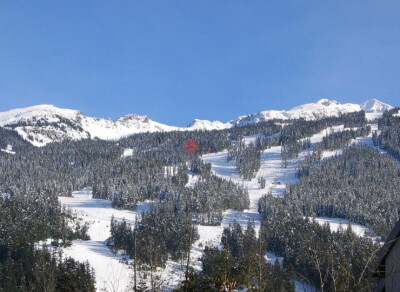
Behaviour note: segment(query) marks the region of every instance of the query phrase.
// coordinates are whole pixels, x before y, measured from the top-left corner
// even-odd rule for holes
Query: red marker
[[[192,153],[196,152],[196,151],[198,147],[198,146],[197,142],[193,140],[188,140],[185,146],[185,147],[188,152]]]

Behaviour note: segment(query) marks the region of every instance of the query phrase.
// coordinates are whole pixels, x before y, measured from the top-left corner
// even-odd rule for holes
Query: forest
[[[63,257],[62,253],[46,246],[41,246],[39,242],[51,239],[54,246],[65,246],[73,239],[87,239],[85,227],[79,224],[67,211],[62,209],[56,197],[44,193],[38,194],[0,196],[0,291],[95,291],[95,281],[92,269],[88,263],[80,263],[71,258]],[[74,228],[68,223],[73,223]]]
[[[375,288],[376,280],[371,274],[376,263],[374,257],[381,247],[367,237],[360,237],[353,233],[351,227],[341,228],[337,231],[332,232],[328,224],[322,226],[313,220],[306,217],[292,206],[289,198],[282,199],[267,195],[260,200],[259,210],[263,217],[260,235],[265,242],[266,249],[275,253],[283,258],[283,266],[293,277],[318,288],[322,291],[371,291]]]
[[[81,263],[54,252],[53,246],[65,246],[75,239],[88,239],[87,227],[59,205],[58,196],[70,196],[73,191],[88,187],[92,188],[93,198],[109,200],[114,208],[134,210],[138,202],[152,201],[150,212],[141,214],[133,227],[125,221],[111,220],[108,246],[113,252],[128,254],[135,262],[134,271],[149,270],[153,281],[153,271],[171,259],[186,266],[185,279],[176,290],[181,291],[217,291],[223,287],[252,289],[256,291],[294,291],[294,280],[310,284],[325,291],[370,291],[377,281],[370,274],[379,247],[372,238],[384,240],[399,217],[400,172],[395,161],[399,159],[400,118],[394,116],[395,111],[386,112],[377,122],[379,131],[372,133],[375,146],[388,153],[384,156],[379,150],[360,145],[352,146],[356,138],[369,135],[372,131],[363,111],[315,121],[297,120],[282,121],[276,120],[224,130],[135,134],[117,141],[87,140],[52,143],[40,148],[33,147],[11,130],[0,128],[0,147],[12,145],[16,155],[0,152],[0,217],[0,291],[42,291],[45,285],[49,290],[72,291],[94,291],[95,282],[92,269],[88,263]],[[199,237],[197,225],[220,226],[226,209],[242,212],[248,208],[250,203],[248,191],[244,186],[219,178],[201,158],[210,148],[219,152],[226,151],[228,160],[234,160],[234,166],[243,179],[252,180],[260,169],[263,150],[280,145],[284,167],[306,149],[309,153],[297,168],[298,183],[287,185],[284,197],[276,198],[267,193],[259,202],[259,212],[262,218],[259,235],[251,221],[246,228],[236,223],[224,229],[219,247],[208,245],[204,247],[201,273],[195,271],[189,266],[190,248]],[[334,231],[312,219],[320,216],[347,219],[371,228],[371,233],[364,237],[357,236],[347,226]],[[200,146],[196,153],[188,153],[183,146],[188,139],[195,139]],[[283,258],[283,262],[266,262],[265,255],[268,250]],[[328,128],[321,142],[311,145],[310,138]],[[322,159],[322,152],[338,150],[338,154],[328,159]],[[245,136],[257,135],[256,143],[245,144]],[[189,175],[196,176],[196,182],[188,188]],[[343,130],[334,133],[328,129],[343,125]],[[39,243],[50,239],[53,244],[43,246]],[[265,180],[259,179],[260,189],[265,188]],[[132,150],[130,155],[123,155],[126,149]],[[140,291],[138,282],[135,290]]]

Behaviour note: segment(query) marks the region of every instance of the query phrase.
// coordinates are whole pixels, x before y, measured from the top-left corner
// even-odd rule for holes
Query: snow
[[[245,229],[249,220],[254,221],[257,233],[259,229],[261,218],[257,210],[258,202],[262,195],[270,192],[275,196],[279,197],[283,196],[286,188],[286,184],[297,182],[296,173],[296,168],[299,162],[313,149],[313,145],[322,141],[323,137],[330,133],[346,130],[343,125],[339,125],[325,129],[319,133],[309,138],[312,144],[310,149],[305,150],[300,153],[299,157],[288,162],[286,169],[282,164],[281,149],[279,145],[263,151],[261,155],[261,166],[255,178],[250,181],[243,180],[236,169],[234,160],[227,161],[227,151],[203,155],[202,158],[204,162],[211,163],[212,172],[219,177],[238,183],[248,189],[250,200],[250,208],[241,212],[230,210],[225,211],[223,220],[221,226],[211,227],[204,227],[199,229],[200,241],[216,246],[220,245],[220,238],[223,228],[236,221]],[[360,236],[370,236],[374,241],[378,238],[372,236],[373,232],[368,228],[359,224],[340,218],[329,218],[321,217],[315,219],[320,225],[328,223],[332,231],[337,231],[341,224],[344,229],[350,224],[354,233]],[[295,280],[296,287],[296,291],[317,291],[312,285]],[[268,251],[265,256],[266,260],[271,263],[275,263],[276,258],[282,266],[283,261],[283,257],[278,257],[275,253]],[[373,145],[372,140],[372,134],[355,139],[354,143],[363,143],[370,146]],[[254,142],[261,135],[244,136],[244,141],[247,145]],[[323,152],[324,158],[339,154],[341,153],[342,149],[334,151]],[[266,180],[266,189],[259,189],[258,178],[261,177]],[[377,124],[371,125],[372,130],[377,130]]]
[[[58,108],[52,105],[39,105],[30,107],[15,109],[5,112],[0,112],[0,126],[4,126],[16,124],[21,121],[26,123],[26,126],[19,126],[15,128],[19,135],[33,144],[40,147],[52,142],[61,141],[65,139],[77,140],[91,138],[97,138],[105,140],[114,140],[137,133],[180,130],[181,128],[166,125],[153,121],[146,116],[132,115],[128,115],[120,118],[114,121],[110,119],[87,117],[81,112],[76,110],[64,109]],[[45,126],[37,124],[38,120],[45,121],[48,123],[54,123],[65,128],[65,131],[53,125],[47,125]],[[62,121],[68,120],[69,124]],[[29,139],[30,134],[33,138]],[[69,123],[75,126],[73,127]]]
[[[173,176],[177,173],[178,169],[178,167],[176,166],[165,166],[163,167],[164,169],[164,177],[169,177]]]
[[[235,221],[239,223],[245,229],[249,220],[254,221],[257,232],[259,228],[261,217],[258,211],[258,202],[261,197],[269,192],[276,196],[283,196],[285,189],[287,183],[293,183],[297,181],[296,174],[296,168],[299,160],[289,161],[286,168],[282,165],[281,146],[276,146],[263,151],[261,155],[261,166],[255,177],[249,181],[242,179],[236,168],[235,160],[227,161],[228,151],[226,150],[216,153],[207,154],[202,156],[202,160],[207,163],[211,163],[212,172],[216,175],[226,180],[230,180],[241,185],[247,189],[249,193],[250,203],[249,209],[239,212],[232,210],[228,210],[224,212],[224,217],[222,223],[222,227],[227,227]],[[324,131],[319,134],[312,137],[311,141],[315,143],[321,140],[326,131]],[[263,178],[267,181],[265,189],[260,189],[259,178]],[[255,135],[244,137],[245,141],[250,141],[256,137]],[[336,126],[337,130],[341,128]]]
[[[220,239],[223,229],[236,221],[245,229],[249,220],[254,221],[256,230],[258,232],[261,218],[257,211],[258,203],[261,196],[270,192],[275,196],[280,197],[284,195],[286,184],[299,181],[295,176],[297,164],[310,152],[312,148],[301,152],[298,158],[289,161],[287,168],[282,165],[281,146],[276,146],[263,151],[261,155],[261,166],[255,178],[249,181],[243,180],[237,171],[234,160],[227,161],[227,150],[203,155],[202,160],[211,164],[212,172],[220,177],[241,184],[249,190],[250,208],[241,212],[230,210],[225,210],[221,226],[197,226],[200,237],[193,245],[191,251],[191,265],[198,271],[202,269],[200,258],[206,245],[220,246]],[[123,291],[130,285],[132,271],[126,263],[122,262],[125,256],[113,254],[106,245],[106,240],[110,237],[109,226],[112,215],[120,221],[125,219],[128,224],[134,224],[137,214],[149,211],[151,203],[148,201],[138,205],[135,211],[112,209],[111,201],[92,199],[90,188],[73,193],[73,197],[60,197],[60,201],[86,222],[90,222],[89,234],[91,238],[89,241],[74,240],[71,247],[64,249],[65,255],[83,261],[88,260],[95,270],[98,289],[104,288],[108,291]],[[184,267],[179,263],[168,261],[166,269],[159,269],[158,273],[161,277],[165,291],[171,291],[184,277]],[[370,230],[363,226],[338,218],[315,218],[319,224],[329,223],[331,230],[337,230],[340,224],[345,228],[350,223],[355,233],[364,237]],[[337,126],[323,130],[310,138],[312,144],[320,142],[324,136],[329,133],[343,130],[344,126]],[[192,188],[199,178],[189,171],[189,179],[187,186]],[[268,251],[265,259],[273,263],[277,258],[281,263],[283,259]],[[372,144],[371,135],[357,139],[361,143]],[[243,137],[246,144],[254,141],[259,135]],[[258,181],[260,177],[266,179],[266,188],[261,190]],[[307,285],[297,282],[296,287],[297,291],[302,291],[304,287],[311,291]],[[372,125],[374,130],[376,125]]]
[[[75,240],[71,247],[65,248],[63,250],[65,256],[69,256],[80,261],[88,261],[95,270],[96,280],[96,286],[98,290],[102,289],[106,289],[106,291],[129,291],[130,283],[130,278],[133,273],[129,266],[120,261],[126,257],[113,254],[103,241],[99,241],[91,240],[87,241]]]
[[[331,231],[336,232],[339,230],[339,227],[342,227],[343,230],[346,230],[349,225],[350,225],[353,232],[357,235],[361,237],[366,236],[369,234],[373,234],[373,231],[372,231],[368,228],[360,224],[358,224],[342,218],[316,217],[315,221],[321,225],[328,223]]]
[[[284,110],[280,111],[274,110],[261,111],[261,112],[249,115],[240,116],[236,121],[232,121],[233,124],[238,125],[244,125],[275,119],[281,119],[283,120],[303,118],[307,120],[312,120],[327,117],[337,117],[343,114],[360,111],[363,110],[367,112],[367,118],[372,119],[381,116],[384,111],[393,108],[392,106],[375,99],[368,100],[361,105],[348,103],[342,104],[334,100],[322,99],[314,103],[310,103],[295,107],[289,110]]]
[[[95,270],[98,287],[108,287],[114,283],[119,283],[118,291],[122,291],[129,284],[131,272],[126,264],[120,262],[122,256],[112,254],[107,247],[105,242],[110,235],[109,228],[111,217],[114,213],[115,219],[121,221],[124,217],[128,223],[133,224],[138,213],[148,210],[151,202],[146,202],[138,206],[137,211],[119,210],[112,209],[110,201],[93,199],[89,189],[73,193],[73,197],[60,197],[60,201],[86,222],[90,222],[89,234],[92,240],[86,241],[74,240],[71,247],[64,249],[66,255],[72,256],[78,260],[88,260]],[[260,197],[270,191],[277,196],[282,196],[285,190],[285,184],[295,182],[295,168],[297,164],[297,160],[290,161],[287,169],[283,167],[280,154],[281,148],[277,146],[266,150],[262,153],[262,165],[255,179],[248,181],[243,180],[237,172],[234,161],[227,162],[227,151],[203,155],[202,160],[212,163],[212,170],[216,175],[243,185],[249,190],[250,200],[250,208],[241,212],[230,210],[225,211],[221,226],[198,226],[200,238],[192,247],[191,263],[196,270],[201,270],[201,263],[199,259],[206,245],[220,246],[220,237],[224,228],[236,221],[245,229],[249,220],[254,221],[257,232],[259,228],[261,218],[257,211],[257,205]],[[180,264],[168,261],[166,270],[159,272],[164,278],[166,287],[176,287],[177,283],[183,279],[184,270]],[[259,189],[258,177],[263,177],[267,180],[265,189]],[[198,177],[190,172],[188,186],[193,186]],[[311,138],[313,142],[321,140],[326,131]],[[119,277],[112,276],[115,272]],[[252,137],[245,137],[246,140]]]
[[[307,153],[311,152],[311,149],[303,151],[299,156],[299,158],[288,161],[288,166],[285,168],[282,162],[281,150],[281,146],[275,146],[265,150],[261,153],[261,166],[255,177],[249,181],[242,179],[236,168],[235,160],[227,161],[228,151],[226,150],[215,153],[207,154],[202,156],[203,161],[211,164],[211,169],[214,174],[226,180],[230,180],[241,185],[247,189],[249,193],[250,203],[249,209],[242,212],[238,212],[233,210],[228,210],[224,212],[224,217],[222,223],[223,228],[230,225],[235,221],[242,225],[243,228],[246,228],[248,221],[254,221],[257,232],[259,228],[261,217],[258,211],[258,202],[261,197],[269,192],[278,197],[282,197],[285,194],[286,184],[290,183],[294,183],[298,181],[296,177],[296,168],[300,159],[303,159]],[[311,143],[316,143],[321,142],[323,137],[328,133],[343,130],[343,125],[326,129],[315,135],[310,138]],[[260,189],[259,178],[263,178],[267,181],[265,189]],[[244,137],[245,141],[250,141],[258,136],[256,135]]]
[[[188,128],[172,127],[155,122],[144,116],[130,115],[115,120],[86,117],[79,111],[60,109],[50,105],[37,106],[0,113],[0,126],[15,123],[22,120],[27,121],[37,118],[44,118],[48,121],[58,123],[61,117],[69,119],[84,129],[84,133],[74,130],[67,131],[67,137],[74,139],[92,138],[97,137],[101,139],[115,139],[135,133],[144,132],[182,130],[226,129],[232,126],[262,121],[273,118],[289,119],[300,118],[312,119],[327,116],[334,116],[363,109],[368,110],[367,117],[371,119],[382,114],[382,111],[391,106],[376,101],[372,102],[368,101],[364,105],[344,104],[324,99],[314,103],[296,107],[288,111],[266,111],[252,115],[239,117],[238,121],[226,123],[197,120]],[[97,288],[109,291],[127,291],[131,281],[132,270],[123,261],[125,256],[113,254],[106,245],[106,241],[110,236],[110,221],[112,216],[119,221],[125,220],[129,224],[134,224],[138,214],[149,211],[152,202],[148,201],[138,204],[135,211],[113,209],[110,201],[92,198],[90,188],[72,193],[73,197],[59,197],[60,202],[72,210],[80,219],[90,224],[89,235],[91,239],[87,241],[75,240],[70,247],[63,249],[65,254],[81,261],[89,261],[95,271]],[[263,151],[261,155],[261,166],[254,179],[247,181],[242,179],[237,171],[234,160],[227,161],[228,151],[224,151],[203,155],[201,160],[211,164],[212,172],[216,175],[244,186],[249,192],[250,204],[249,209],[243,211],[225,210],[221,226],[197,226],[201,238],[192,245],[191,263],[197,271],[201,270],[200,258],[205,245],[219,246],[223,229],[236,221],[245,229],[249,220],[254,222],[258,233],[261,218],[257,211],[259,198],[270,192],[278,198],[284,195],[286,184],[297,182],[296,166],[313,148],[301,152],[298,158],[288,161],[287,167],[283,167],[280,145]],[[159,270],[168,291],[175,287],[183,278],[184,272],[180,264],[168,260],[166,270]],[[344,228],[351,224],[354,232],[361,237],[370,232],[369,228],[338,218],[322,218],[314,219],[321,224],[329,223],[331,230],[337,230],[341,224]],[[312,144],[321,142],[323,137],[329,133],[344,130],[344,126],[337,126],[323,130],[310,138]],[[54,141],[54,136],[35,133],[35,140],[29,141],[38,147]],[[25,139],[38,127],[34,125],[23,127],[17,127],[16,131]],[[373,147],[372,134],[352,140],[352,143],[363,143]],[[264,138],[263,133],[243,137],[245,145],[254,144],[258,137]],[[189,171],[189,180],[186,186],[193,187],[200,177]],[[323,153],[324,159],[341,153],[342,149]],[[283,260],[269,251],[266,255],[267,261]],[[133,155],[133,149],[126,148],[121,157],[129,157]],[[266,187],[261,190],[258,181],[259,177],[266,179]],[[45,129],[55,135],[65,134],[56,129]],[[8,145],[2,152],[13,154],[12,146]],[[296,291],[302,291],[303,284],[296,282]],[[372,131],[377,130],[377,125],[373,124]],[[166,173],[174,169],[166,169]]]
[[[110,221],[112,216],[119,221],[125,220],[129,224],[134,224],[138,214],[149,211],[152,202],[148,201],[138,204],[135,211],[113,209],[109,200],[92,199],[91,188],[80,191],[74,192],[72,197],[59,197],[61,203],[71,209],[82,221],[90,223],[89,232],[90,240],[86,241],[78,240],[73,241],[71,246],[63,249],[65,256],[70,256],[81,261],[89,261],[95,271],[97,289],[103,289],[107,291],[128,291],[131,283],[132,270],[129,265],[133,260],[126,260],[123,255],[113,254],[106,245],[106,241],[110,236]],[[250,208],[241,212],[230,210],[225,210],[221,226],[197,226],[200,237],[193,245],[191,251],[191,265],[199,272],[202,268],[200,258],[206,245],[220,246],[220,238],[224,228],[236,221],[245,229],[249,220],[254,221],[256,230],[258,232],[261,218],[257,211],[258,203],[261,196],[270,192],[275,196],[280,197],[284,195],[286,184],[298,181],[295,175],[297,165],[312,148],[302,152],[299,157],[288,162],[288,167],[282,165],[281,146],[276,146],[261,152],[261,166],[255,178],[249,181],[243,180],[237,171],[234,160],[227,162],[227,151],[202,155],[203,162],[211,163],[213,173],[220,177],[241,184],[249,190]],[[172,291],[184,277],[184,265],[169,260],[165,269],[157,269],[163,283],[163,291]],[[340,222],[344,229],[349,223],[347,220],[336,218],[316,218],[317,222],[321,224],[328,222],[332,230],[338,230]],[[323,130],[310,138],[312,144],[320,142],[324,136],[329,133],[343,130],[344,126],[337,126]],[[369,229],[358,224],[351,223],[353,229],[356,234],[363,236]],[[189,180],[186,186],[193,187],[200,177],[189,171]],[[296,281],[296,291],[311,291],[311,287]],[[273,263],[277,258],[281,263],[283,258],[277,257],[273,252],[268,252],[265,259]],[[244,136],[244,141],[247,145],[262,135]],[[372,136],[358,138],[359,143],[372,144]],[[261,190],[257,180],[261,177],[266,180],[266,188]],[[132,154],[133,149],[125,149],[122,157],[127,157]],[[166,172],[174,170],[166,167]],[[375,124],[372,129],[377,129]]]
[[[246,136],[243,138],[243,142],[245,145],[246,146],[250,146],[248,145],[253,144],[254,147],[256,144],[257,138],[264,139],[268,136],[264,135],[265,134],[253,134],[255,135]]]
[[[262,111],[258,113],[250,115],[245,116],[241,116],[235,123],[237,125],[242,125],[274,119],[283,119],[281,120],[296,119],[303,118],[307,120],[311,120],[326,117],[339,116],[345,113],[355,112],[361,110],[361,106],[357,104],[352,104],[348,103],[344,104],[341,104],[336,101],[325,99],[321,99],[315,103],[311,103],[302,105],[288,110],[279,111],[273,110]]]
[[[113,215],[116,220],[120,221],[125,220],[128,224],[133,225],[138,215],[144,212],[149,212],[152,201],[146,201],[138,204],[135,211],[113,209],[111,205],[111,201],[98,199],[93,199],[90,187],[86,189],[74,192],[72,197],[59,197],[60,202],[75,213],[77,217],[90,224],[88,233],[90,237],[89,241],[73,240],[71,247],[63,248],[64,256],[70,256],[79,261],[88,261],[95,270],[97,290],[117,292],[132,291],[131,287],[133,271],[130,267],[132,260],[128,259],[123,255],[113,254],[107,246],[106,241],[110,236],[110,222]],[[196,270],[201,269],[201,263],[199,259],[202,253],[204,246],[219,236],[222,232],[221,226],[211,227],[199,226],[199,231],[202,235],[203,240],[198,241],[193,245],[191,255],[191,263]],[[163,285],[163,291],[172,291],[184,277],[184,266],[178,263],[168,260],[165,269],[157,268],[157,273],[161,278]]]
[[[133,149],[131,148],[129,149],[124,149],[124,151],[122,155],[123,158],[131,157],[133,154]]]
[[[132,115],[127,115],[116,120],[115,122],[110,119],[103,119],[99,118],[85,117],[82,121],[82,128],[89,133],[90,133],[92,138],[96,137],[97,138],[107,140],[114,140],[137,133],[151,132],[174,131],[180,128],[162,124],[154,121],[150,119],[146,116]]]
[[[17,152],[12,151],[13,149],[12,145],[10,145],[8,144],[6,148],[7,149],[0,149],[1,153],[2,152],[8,153],[13,155]]]
[[[58,122],[59,120],[55,115],[60,115],[66,118],[73,119],[81,112],[75,110],[63,109],[58,108],[52,105],[38,105],[36,106],[32,106],[30,107],[13,109],[5,112],[0,112],[0,126],[4,126],[10,124],[18,122],[21,120],[30,120],[34,118],[42,117],[46,117],[49,122]]]
[[[279,263],[282,267],[283,265],[283,257],[277,256],[274,252],[268,251],[265,255],[265,257],[266,261],[267,261],[272,264],[276,264],[275,263],[277,259]]]
[[[133,274],[128,265],[121,262],[124,257],[120,255],[116,255],[111,252],[106,245],[106,241],[110,236],[110,223],[112,214],[117,221],[126,220],[127,223],[134,224],[137,215],[144,211],[148,210],[150,202],[146,202],[139,205],[136,211],[122,210],[113,209],[111,205],[111,201],[96,199],[92,198],[91,190],[89,188],[81,191],[73,192],[72,197],[59,197],[60,202],[65,206],[72,210],[77,216],[90,224],[88,233],[90,237],[89,241],[74,240],[71,246],[63,249],[65,256],[70,256],[79,261],[89,261],[95,271],[97,287],[99,289],[104,288],[108,291],[127,291],[130,289],[125,289],[130,283],[130,276]]]
[[[339,155],[343,153],[343,149],[337,149],[339,150],[324,151],[321,156],[322,159],[328,159],[337,155]]]
[[[372,148],[378,151],[379,151],[380,154],[385,155],[390,157],[390,155],[384,150],[379,147],[375,146],[372,139],[372,135],[375,131],[379,133],[378,126],[377,124],[368,124],[371,128],[371,132],[369,135],[352,139],[349,143],[350,146],[362,144]],[[342,154],[344,149],[349,148],[347,147],[342,147],[344,148],[330,151],[324,151],[322,154],[322,158],[325,159],[338,155]],[[395,163],[399,164],[398,162]],[[348,128],[344,129],[345,130]]]
[[[370,99],[361,104],[361,109],[365,111],[367,113],[382,113],[388,110],[394,109],[392,108],[394,107],[390,105],[382,102],[376,99]]]
[[[188,129],[193,130],[218,130],[227,129],[232,127],[232,124],[228,122],[226,123],[221,122],[219,121],[215,121],[203,120],[195,119],[193,123],[188,126]]]
[[[377,112],[375,113],[365,113],[366,120],[368,121],[372,121],[381,117],[382,115],[382,113]]]
[[[197,182],[198,182],[199,178],[199,176],[195,174],[191,171],[189,169],[188,174],[188,183],[184,186],[188,187],[192,187],[192,189]]]
[[[218,130],[275,119],[289,120],[303,118],[307,120],[311,120],[325,117],[338,116],[347,113],[363,110],[367,111],[367,118],[372,120],[380,116],[384,111],[393,107],[375,99],[369,100],[360,105],[350,103],[342,104],[333,100],[323,99],[313,103],[306,104],[287,110],[280,111],[274,110],[268,110],[253,114],[241,116],[226,123],[221,122],[195,119],[189,127],[178,127],[162,124],[143,116],[132,114],[124,116],[114,121],[110,119],[92,117],[88,117],[78,110],[64,109],[58,108],[53,105],[40,105],[24,108],[20,108],[0,113],[0,126],[14,125],[21,121],[26,123],[26,126],[19,126],[14,129],[20,136],[34,145],[40,147],[52,142],[57,142],[66,139],[76,140],[92,138],[97,138],[105,140],[114,140],[138,133],[172,131]],[[49,125],[45,126],[37,123],[38,120],[54,123],[59,126]],[[67,124],[64,120],[68,120]]]
[[[242,179],[235,166],[235,160],[227,161],[228,152],[227,150],[216,153],[207,154],[202,156],[203,161],[211,164],[211,169],[214,174],[226,180],[230,180],[241,185],[247,189],[249,193],[250,203],[249,209],[242,212],[238,212],[233,210],[228,210],[224,212],[224,217],[220,228],[226,227],[236,221],[245,229],[249,220],[254,221],[257,233],[260,225],[261,217],[258,211],[258,200],[265,194],[270,193],[277,197],[282,197],[286,189],[286,184],[291,183],[295,183],[299,180],[296,176],[296,168],[299,162],[304,159],[307,154],[311,152],[314,144],[322,141],[323,137],[330,133],[344,130],[344,126],[340,125],[325,129],[319,133],[310,137],[312,147],[301,152],[298,158],[288,161],[287,167],[283,166],[281,154],[281,146],[275,146],[263,151],[261,155],[261,166],[255,177],[249,181]],[[373,142],[370,134],[368,137],[359,138],[361,142],[368,144]],[[261,189],[257,179],[263,178],[267,181],[265,189]],[[214,234],[218,238],[212,239],[212,235],[208,235],[207,240],[219,243],[220,234]],[[259,136],[257,135],[243,137],[246,142],[253,141]],[[358,228],[356,231],[360,233],[368,228],[363,229],[360,225],[352,224]],[[338,154],[340,150],[328,153],[326,157]],[[336,221],[332,221],[333,227]]]

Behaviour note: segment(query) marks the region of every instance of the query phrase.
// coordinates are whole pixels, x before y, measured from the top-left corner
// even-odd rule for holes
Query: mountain
[[[24,108],[15,109],[5,112],[0,112],[0,126],[15,131],[25,140],[36,146],[43,146],[49,143],[62,141],[66,139],[76,140],[91,139],[115,140],[119,138],[137,133],[171,131],[216,130],[227,129],[232,127],[261,122],[273,119],[280,119],[285,120],[302,118],[310,120],[333,116],[339,116],[343,114],[363,110],[372,118],[379,116],[385,111],[394,107],[374,99],[368,100],[360,105],[348,103],[342,104],[334,100],[322,99],[314,103],[310,103],[295,107],[289,110],[268,110],[253,114],[241,116],[237,119],[225,123],[218,121],[212,121],[195,119],[193,123],[185,128],[166,125],[152,120],[148,117],[133,114],[124,116],[116,120],[88,117],[78,110],[64,109],[58,108],[52,105],[40,105]]]
[[[42,146],[52,142],[58,142],[66,139],[77,140],[95,138],[107,140],[119,139],[119,138],[137,133],[161,131],[167,131],[178,130],[179,128],[166,125],[153,121],[146,116],[132,115],[128,115],[120,118],[114,121],[110,119],[87,117],[80,111],[67,109],[61,109],[51,105],[40,105],[30,107],[12,110],[0,113],[0,126],[14,130],[23,138],[36,146]]]
[[[19,151],[22,148],[27,148],[32,147],[31,144],[26,141],[27,140],[22,139],[20,135],[14,131],[8,130],[4,128],[0,127],[0,153],[1,151],[6,152],[10,152],[6,150],[15,150]]]
[[[348,103],[342,104],[334,100],[322,99],[314,103],[310,103],[295,107],[289,110],[284,110],[280,111],[272,110],[262,111],[258,113],[239,117],[236,121],[233,121],[234,125],[240,126],[274,119],[280,119],[285,120],[303,118],[307,120],[311,120],[329,117],[336,117],[346,113],[354,112],[363,110],[369,113],[375,114],[374,117],[393,107],[389,105],[374,99],[369,100],[360,105]]]
[[[367,113],[382,113],[387,110],[393,109],[393,106],[390,105],[382,102],[376,99],[371,99],[361,104],[361,109],[363,110]]]
[[[229,122],[225,123],[219,121],[215,121],[203,120],[195,119],[194,122],[187,127],[190,130],[218,130],[227,129],[232,127],[232,123]]]

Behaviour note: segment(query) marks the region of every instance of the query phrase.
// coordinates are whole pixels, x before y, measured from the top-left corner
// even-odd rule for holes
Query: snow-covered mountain
[[[218,130],[275,119],[282,119],[282,120],[303,118],[307,120],[311,120],[364,110],[373,117],[379,116],[386,110],[394,107],[374,99],[369,100],[360,105],[348,103],[342,104],[334,100],[322,99],[317,102],[306,104],[282,111],[272,110],[262,111],[258,113],[243,116],[225,123],[218,121],[196,120],[186,128],[165,125],[152,120],[147,117],[133,114],[124,116],[114,121],[110,119],[87,117],[81,111],[58,108],[52,105],[41,105],[11,110],[6,112],[0,112],[0,126],[16,131],[21,137],[36,146],[42,146],[52,142],[58,142],[67,139],[76,140],[97,138],[107,140],[114,140],[137,133],[167,131]]]
[[[284,110],[280,111],[272,110],[262,111],[258,113],[239,117],[236,121],[233,121],[234,124],[239,126],[275,119],[283,119],[283,120],[303,118],[307,120],[311,120],[329,117],[336,117],[346,113],[355,112],[363,110],[369,113],[381,114],[386,110],[393,108],[393,107],[378,100],[374,99],[369,100],[360,105],[349,103],[342,104],[334,100],[322,99],[314,103],[310,103],[295,107],[289,110]]]
[[[114,121],[109,119],[86,117],[81,111],[58,108],[52,105],[38,105],[38,106],[16,109],[0,113],[0,126],[13,129],[22,137],[36,146],[42,146],[51,142],[58,142],[65,139],[78,140],[92,138],[97,138],[107,140],[113,140],[136,133],[179,130],[179,128],[166,125],[153,121],[146,116],[132,115],[128,115],[120,118]]]
[[[229,122],[225,123],[219,121],[215,121],[203,120],[195,119],[193,123],[191,123],[188,127],[189,130],[218,130],[227,129],[232,127],[232,123]]]
[[[376,99],[371,99],[361,104],[361,109],[365,111],[367,113],[382,113],[387,110],[389,110],[393,108],[394,107],[390,105],[382,102]]]

